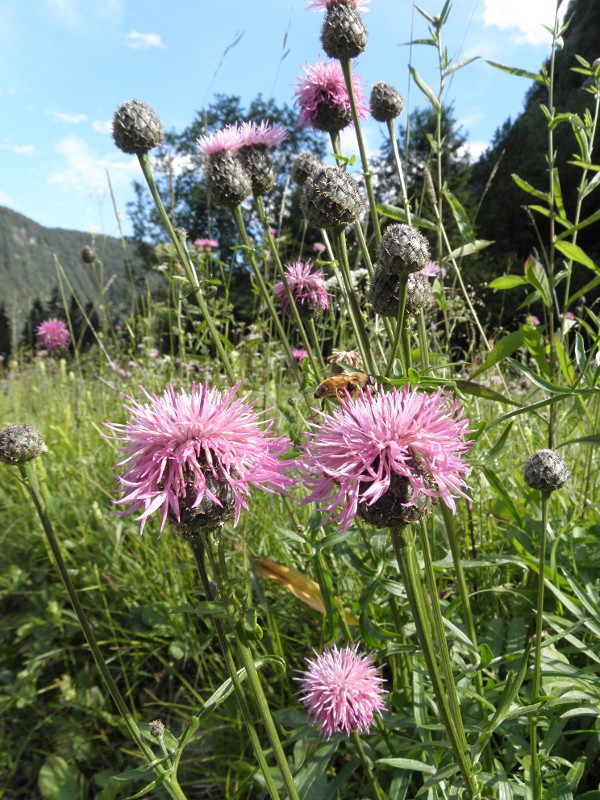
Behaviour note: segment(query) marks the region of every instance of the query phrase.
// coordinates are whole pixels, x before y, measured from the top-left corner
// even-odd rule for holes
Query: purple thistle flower
[[[239,127],[239,139],[241,147],[254,146],[274,147],[278,145],[287,138],[288,134],[286,130],[279,124],[272,125],[268,122],[263,120],[258,124],[254,122],[243,122]]]
[[[197,151],[208,156],[212,156],[227,152],[235,153],[241,147],[239,128],[237,124],[232,125],[228,125],[211,134],[200,137],[197,141]]]
[[[312,247],[313,251],[314,252],[320,255],[321,254],[325,252],[326,248],[324,244],[320,242],[315,242]]]
[[[245,399],[233,399],[239,383],[224,393],[215,388],[193,383],[189,393],[183,388],[177,393],[172,385],[168,386],[161,397],[142,389],[148,401],[142,404],[131,398],[124,407],[132,414],[129,423],[104,423],[116,434],[113,438],[120,443],[124,458],[117,466],[126,468],[124,474],[117,479],[125,491],[118,503],[130,506],[123,514],[141,511],[141,533],[148,518],[158,510],[162,513],[160,532],[164,529],[167,518],[177,525],[183,525],[182,512],[187,515],[197,509],[207,517],[225,505],[230,506],[236,525],[242,508],[246,508],[250,484],[268,491],[285,491],[293,482],[286,469],[286,463],[277,459],[290,445],[286,437],[269,435],[274,420],[262,420]]]
[[[326,289],[323,272],[319,268],[312,272],[313,264],[312,259],[305,262],[299,261],[284,266],[286,280],[295,303],[299,311],[304,311],[309,314],[313,314],[321,310],[327,310],[329,294]],[[273,293],[276,300],[279,304],[282,312],[289,313],[290,307],[288,296],[283,282],[278,282],[273,287]]]
[[[193,245],[198,248],[207,251],[209,251],[214,248],[216,249],[219,248],[219,241],[217,240],[205,238],[199,238],[193,241]]]
[[[299,125],[304,126],[311,126],[321,130],[331,130],[329,123],[332,112],[339,120],[338,130],[348,126],[352,119],[351,107],[342,69],[338,60],[330,60],[325,63],[320,59],[314,66],[303,66],[304,74],[296,85],[295,102],[300,109]],[[367,119],[369,110],[364,99],[362,84],[359,78],[353,74],[352,81],[359,119]],[[325,119],[328,127],[323,127],[323,119]]]
[[[433,261],[429,261],[427,265],[423,269],[419,271],[419,274],[425,277],[436,277],[440,272],[440,267],[437,263]]]
[[[342,531],[348,528],[361,506],[367,509],[371,508],[389,491],[394,492],[399,483],[404,482],[409,491],[403,506],[419,506],[421,495],[443,500],[448,507],[456,511],[454,496],[468,497],[464,491],[467,487],[464,478],[471,471],[462,458],[472,442],[462,440],[468,430],[469,420],[463,417],[462,407],[440,391],[430,395],[418,392],[407,385],[400,393],[395,387],[391,393],[379,393],[373,397],[368,387],[355,401],[343,398],[330,416],[322,413],[319,422],[310,423],[315,432],[307,435],[307,444],[302,448],[301,471],[305,484],[312,492],[302,502],[319,502],[328,519],[336,518]]]
[[[354,731],[367,732],[374,721],[374,713],[381,714],[385,707],[384,697],[386,693],[381,685],[384,681],[373,663],[372,654],[358,654],[358,644],[340,649],[334,644],[319,655],[314,650],[315,658],[306,658],[308,667],[297,680],[301,683],[300,700],[307,710],[312,725],[319,728],[328,740],[335,732],[343,732],[349,735]]]
[[[292,348],[291,353],[299,367],[303,360],[308,357],[308,352],[303,348]]]
[[[370,10],[365,7],[372,0],[309,0],[307,8],[317,11],[327,10],[327,7],[333,3],[340,2],[344,2],[348,5],[367,12]]]
[[[54,350],[62,347],[66,347],[70,339],[70,333],[64,321],[56,318],[51,318],[40,323],[36,329],[36,333],[38,340],[42,347],[48,350]]]

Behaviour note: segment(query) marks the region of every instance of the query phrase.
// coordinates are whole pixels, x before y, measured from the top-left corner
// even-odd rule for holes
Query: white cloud
[[[552,27],[554,22],[554,15],[556,4],[555,0],[499,0],[484,0],[482,15],[484,27],[495,27],[505,31],[510,31],[514,33],[514,39],[517,44],[538,45],[550,44],[550,34],[541,26],[545,25]],[[564,3],[560,12],[561,20],[566,12],[566,3]]]
[[[348,158],[355,156],[355,162],[353,168],[362,170],[359,151],[354,126],[349,126],[340,132],[340,144],[342,154]],[[378,155],[380,146],[380,134],[378,128],[368,124],[370,123],[362,123],[361,128],[367,159],[368,160]]]
[[[5,142],[5,143],[0,144],[0,147],[5,150],[8,150],[18,155],[33,155],[35,151],[35,146],[30,144],[10,144]]]
[[[459,154],[460,156],[467,155],[474,161],[478,159],[485,151],[489,146],[489,142],[476,140],[474,141],[467,141],[460,149]]]
[[[112,120],[94,120],[91,124],[92,129],[97,132],[103,134],[112,134]]]
[[[123,0],[45,0],[46,9],[57,23],[74,31],[84,28],[92,28],[97,27],[98,23],[117,23],[123,18],[124,4]]]
[[[57,186],[65,191],[69,191],[88,196],[102,194],[108,191],[106,171],[109,171],[112,184],[114,188],[130,185],[132,179],[139,176],[139,166],[137,160],[133,158],[123,159],[122,155],[117,153],[101,156],[94,153],[86,141],[78,137],[72,136],[57,141],[54,150],[65,159],[64,168],[57,170],[48,177],[48,182]]]
[[[165,48],[165,46],[162,41],[160,34],[152,33],[141,33],[134,30],[123,37],[127,46],[133,49],[147,49],[153,47]]]
[[[81,123],[86,122],[88,118],[86,114],[79,113],[59,112],[52,112],[51,115],[58,121],[67,123],[72,124],[77,124]]]

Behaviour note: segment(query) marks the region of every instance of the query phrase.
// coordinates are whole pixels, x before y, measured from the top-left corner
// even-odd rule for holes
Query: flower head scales
[[[301,470],[304,483],[312,491],[302,502],[319,502],[328,519],[336,518],[342,531],[348,528],[359,509],[359,504],[370,507],[382,498],[400,479],[408,482],[410,505],[417,503],[420,494],[442,500],[450,509],[455,510],[455,495],[467,498],[465,477],[470,471],[462,457],[472,443],[463,440],[470,422],[463,415],[462,406],[439,391],[430,395],[418,392],[407,386],[402,390],[372,395],[368,387],[355,401],[343,400],[330,416],[323,414],[317,423],[310,423],[315,429],[302,449]]]
[[[335,732],[343,732],[349,735],[354,731],[367,732],[373,722],[375,713],[380,715],[385,708],[383,682],[378,670],[373,663],[372,654],[362,654],[358,652],[358,644],[339,649],[335,644],[319,655],[315,651],[315,657],[306,659],[307,667],[300,678],[295,678],[301,683],[300,700],[307,710],[313,726],[319,727],[328,740]]]
[[[304,126],[311,126],[321,130],[329,130],[329,127],[323,127],[323,119],[328,120],[331,113],[337,116],[339,122],[336,127],[338,131],[350,124],[352,117],[351,106],[341,65],[338,60],[329,60],[325,63],[320,59],[314,66],[303,66],[304,74],[296,84],[295,101],[300,110],[299,125]],[[368,115],[368,107],[365,103],[361,80],[354,74],[352,80],[358,115],[360,119],[366,119]]]
[[[366,7],[372,0],[309,0],[307,8],[319,11],[327,10],[328,6],[334,3],[345,2],[346,4],[356,8],[367,12],[370,10]]]
[[[325,284],[324,273],[319,269],[313,270],[313,263],[310,259],[305,262],[299,260],[295,263],[286,265],[284,270],[287,283],[297,308],[311,311],[326,310],[328,306],[328,294]],[[278,282],[273,287],[274,296],[283,312],[289,312],[289,299],[283,282]]]
[[[68,328],[64,321],[56,318],[51,318],[40,323],[36,329],[36,333],[39,343],[45,348],[52,350],[64,347],[69,343],[70,335]]]
[[[157,511],[162,512],[161,534],[167,519],[180,523],[182,507],[196,508],[207,500],[222,506],[222,501],[215,493],[215,487],[225,487],[234,507],[236,525],[242,508],[246,508],[251,485],[270,491],[285,491],[293,482],[279,456],[287,450],[289,442],[285,437],[270,435],[273,420],[262,420],[245,399],[233,398],[239,384],[224,393],[205,384],[192,384],[190,393],[182,388],[177,393],[171,384],[160,397],[143,389],[147,402],[141,403],[131,398],[124,407],[131,413],[131,420],[125,424],[111,423],[106,424],[114,433],[124,457],[118,466],[126,469],[118,479],[123,488],[123,495],[117,503],[130,506],[124,513],[140,512],[141,532],[148,518]]]

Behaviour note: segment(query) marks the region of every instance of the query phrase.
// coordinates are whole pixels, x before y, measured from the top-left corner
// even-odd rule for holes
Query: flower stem
[[[393,119],[387,122],[388,131],[393,155],[401,186],[401,193],[403,201],[407,224],[412,225],[412,218],[405,180],[403,167],[398,148],[395,130],[395,120]]]
[[[234,690],[255,755],[266,782],[272,800],[279,800],[279,795],[270,772],[252,717],[251,711],[241,685],[236,667],[222,622],[216,615],[213,622],[219,642],[233,686]],[[208,601],[214,601],[216,598],[206,570],[206,543],[203,538],[195,538],[190,540],[190,544],[197,566],[200,577]]]
[[[388,800],[388,797],[380,785],[364,750],[363,744],[357,731],[353,730],[351,736],[353,743],[362,765],[364,771],[373,790],[374,795],[374,800]]]
[[[263,688],[255,665],[252,651],[248,643],[248,635],[238,619],[237,604],[229,589],[230,583],[222,540],[219,532],[213,531],[207,536],[209,545],[207,552],[212,571],[219,588],[220,597],[224,604],[230,626],[234,635],[252,693],[272,748],[283,781],[287,791],[289,800],[300,800]]]
[[[194,268],[188,253],[181,240],[175,231],[162,202],[152,175],[149,158],[146,153],[138,154],[138,159],[143,173],[164,225],[174,245],[199,307],[205,319],[223,367],[232,385],[236,382],[235,375],[203,294]]]
[[[31,460],[19,466],[24,483],[32,499],[43,528],[62,582],[66,590],[99,672],[132,738],[145,758],[149,766],[158,778],[164,779],[163,784],[171,797],[175,800],[185,800],[185,795],[178,783],[175,774],[166,770],[162,764],[158,763],[155,754],[142,737],[140,730],[112,676],[100,649],[93,631],[79,599],[65,563],[41,493],[35,462]]]
[[[352,115],[359,152],[366,186],[374,233],[377,243],[381,238],[381,233],[380,229],[376,203],[373,191],[372,182],[372,173],[370,172],[358,114],[352,79],[352,68],[350,58],[340,59],[340,63],[342,68],[350,102]]]
[[[392,529],[392,543],[414,621],[417,634],[434,692],[441,720],[453,750],[469,796],[473,800],[480,797],[480,791],[473,774],[473,767],[467,745],[461,718],[453,716],[447,696],[450,687],[445,687],[439,670],[431,625],[431,613],[428,607],[428,601],[423,589],[422,579],[415,548],[415,536],[409,525],[402,528]]]
[[[392,372],[401,338],[403,342],[403,365],[405,375],[410,365],[410,345],[407,354],[403,335],[405,311],[408,284],[407,286],[408,275],[400,275],[399,282],[399,295],[398,312],[394,334],[385,374],[388,378]]]
[[[541,492],[541,536],[539,544],[539,560],[538,564],[536,614],[532,695],[532,702],[537,704],[541,691],[541,658],[543,625],[544,585],[545,575],[549,493]],[[539,800],[542,796],[541,774],[539,758],[537,728],[538,715],[535,713],[531,716],[530,727],[531,791],[533,800]]]

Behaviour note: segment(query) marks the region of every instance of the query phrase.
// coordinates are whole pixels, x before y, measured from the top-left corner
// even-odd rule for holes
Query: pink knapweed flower
[[[433,277],[437,276],[440,272],[440,266],[433,261],[429,261],[429,262],[423,269],[419,271],[419,274],[428,277]]]
[[[291,444],[285,437],[270,435],[273,420],[260,418],[246,398],[233,398],[240,384],[223,393],[217,389],[193,383],[189,392],[182,388],[177,393],[171,384],[162,395],[150,394],[142,388],[147,402],[140,403],[132,398],[123,406],[132,414],[128,423],[105,423],[114,433],[124,457],[118,466],[126,469],[118,479],[123,488],[123,495],[117,503],[130,506],[124,514],[140,511],[141,533],[148,518],[159,510],[162,515],[160,530],[161,534],[168,519],[178,526],[182,521],[182,512],[210,513],[213,506],[231,505],[236,525],[242,508],[246,508],[251,485],[270,491],[283,491],[294,482],[286,469],[291,464],[278,460]]]
[[[211,134],[204,135],[197,140],[197,151],[205,155],[212,156],[227,152],[235,153],[239,149],[241,145],[239,128],[237,124],[233,124],[224,127]]]
[[[302,502],[319,502],[328,519],[336,518],[342,531],[348,528],[361,505],[368,510],[401,481],[407,482],[410,492],[404,506],[418,505],[420,493],[428,497],[441,498],[450,509],[456,510],[454,496],[467,497],[464,477],[471,472],[462,457],[472,443],[464,440],[470,422],[463,415],[462,407],[440,391],[429,395],[407,387],[402,390],[372,395],[368,387],[353,402],[348,395],[330,415],[322,413],[317,421],[310,423],[312,430],[307,436],[307,442],[301,449],[300,469],[305,485],[313,491]]]
[[[330,60],[324,63],[320,60],[312,66],[303,66],[304,74],[296,84],[295,103],[300,109],[299,125],[304,126],[311,126],[321,130],[330,130],[330,127],[323,127],[323,119],[327,120],[327,125],[332,114],[339,119],[339,125],[335,129],[340,130],[350,124],[352,118],[350,102],[341,65],[338,60]],[[361,120],[368,117],[369,109],[365,102],[361,80],[354,74],[352,80],[358,115]]]
[[[335,732],[343,732],[349,735],[354,731],[367,732],[374,720],[375,712],[380,715],[385,708],[384,696],[386,692],[382,687],[384,680],[373,663],[372,654],[359,654],[357,644],[339,649],[335,644],[319,655],[315,651],[315,657],[306,659],[307,669],[301,673],[302,677],[296,679],[301,683],[300,700],[307,710],[313,726],[319,727],[328,740]]]
[[[278,123],[273,125],[264,120],[259,123],[251,122],[244,122],[239,126],[238,133],[240,147],[255,146],[273,147],[280,144],[288,135],[287,131]]]
[[[327,10],[327,7],[333,3],[342,1],[349,5],[367,12],[370,10],[365,7],[372,0],[309,0],[308,9],[312,9],[316,11]]]
[[[318,269],[313,271],[313,262],[309,260],[305,262],[299,260],[292,264],[285,265],[284,269],[286,280],[298,311],[305,311],[309,314],[328,309],[328,295],[322,270]],[[289,312],[289,300],[283,282],[278,282],[273,287],[273,293],[275,298],[280,305],[282,312]]]
[[[215,249],[219,248],[219,241],[214,239],[203,238],[199,238],[193,241],[193,245],[198,248],[207,251],[209,251],[214,248]]]
[[[314,253],[321,254],[325,252],[326,248],[324,244],[320,242],[315,242],[312,248]]]
[[[291,348],[291,352],[297,364],[300,366],[303,360],[308,357],[308,352],[303,348]]]
[[[52,350],[67,346],[70,339],[70,333],[64,321],[56,318],[51,318],[40,323],[35,331],[39,342],[42,347],[48,350]]]

